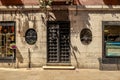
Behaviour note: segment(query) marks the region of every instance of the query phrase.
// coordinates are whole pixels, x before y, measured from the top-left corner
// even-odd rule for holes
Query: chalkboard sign
[[[28,44],[32,45],[36,43],[37,39],[37,32],[33,29],[28,29],[25,34],[25,39]]]

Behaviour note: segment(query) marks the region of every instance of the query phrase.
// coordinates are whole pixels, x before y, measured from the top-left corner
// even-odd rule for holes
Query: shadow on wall
[[[69,16],[69,12],[68,8],[65,7],[64,9],[54,8],[56,7],[52,6],[51,5],[52,11],[47,11],[47,10],[44,12],[46,17],[45,18],[42,14],[41,17],[42,21],[46,26],[46,20],[49,21],[70,21]],[[52,13],[52,14],[51,15],[51,13]]]
[[[23,5],[23,2],[20,0],[1,0],[2,5],[7,5],[5,6],[12,5]]]
[[[120,5],[120,0],[103,0],[104,4],[107,5]]]
[[[19,19],[19,23],[18,28],[19,31],[18,31],[21,37],[21,40],[23,44],[25,44],[25,40],[24,39],[26,31],[29,29],[29,22],[27,18],[24,19],[26,20]]]
[[[73,55],[75,59],[76,63],[76,66],[79,67],[79,63],[76,53],[79,53],[80,56],[80,52],[78,48],[76,47],[78,46],[74,46],[70,44],[71,50],[71,55]]]
[[[55,16],[48,14],[48,21],[52,21],[50,20],[55,21],[69,21],[70,20],[69,17],[69,12],[68,8],[63,8],[66,10],[54,10],[54,8],[52,6],[53,10],[52,12],[54,15]]]
[[[37,12],[30,11],[28,12],[23,12],[19,13],[19,12],[16,13],[20,15],[18,19],[17,17],[18,21],[18,32],[20,35],[21,42],[24,44],[26,44],[25,37],[26,32],[29,28],[30,30],[30,25],[32,22],[33,29],[37,30],[35,31],[38,32],[38,26],[36,16],[32,14],[35,14]],[[36,43],[35,44],[34,49],[38,49],[38,47]],[[30,15],[31,14],[33,15]]]
[[[19,68],[19,63],[23,63],[23,58],[18,48],[16,48],[16,57],[17,61],[16,64],[16,68]]]
[[[71,19],[72,24],[71,22],[72,29],[73,27],[72,33],[77,35],[79,35],[75,37],[79,37],[80,34],[78,33],[80,33],[82,29],[87,28],[91,29],[90,19],[89,12],[90,11],[81,11],[78,9],[82,9],[80,8],[85,9],[86,9],[86,6],[82,5],[76,5],[75,11],[71,11],[72,13],[72,18],[71,16],[72,21]]]
[[[54,16],[49,14],[48,16],[48,20],[51,21],[71,21],[69,18],[70,15],[72,15],[68,13],[70,13],[68,9],[67,8],[63,8],[66,10],[54,10],[51,12],[55,15]],[[70,42],[71,54],[74,58],[76,62],[76,66],[79,67],[79,62],[76,54],[79,54],[80,56],[80,52],[77,46],[73,46]]]
[[[19,63],[23,63],[23,58],[18,48],[16,48],[16,57]]]

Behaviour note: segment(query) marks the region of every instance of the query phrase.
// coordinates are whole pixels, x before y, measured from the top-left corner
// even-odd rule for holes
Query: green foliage
[[[51,6],[51,4],[53,0],[39,0],[40,6],[41,7],[47,8],[45,7],[50,6]]]

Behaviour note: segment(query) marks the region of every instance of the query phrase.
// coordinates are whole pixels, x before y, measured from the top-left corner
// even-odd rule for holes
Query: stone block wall
[[[71,47],[72,45],[71,50],[71,63],[77,67],[82,68],[99,68],[100,66],[99,62],[99,58],[102,58],[102,53],[103,55],[102,49],[103,45],[102,47],[102,21],[120,21],[120,12],[118,11],[110,11],[104,10],[100,11],[94,10],[95,11],[85,10],[79,10],[79,8],[77,12],[73,10],[74,11],[70,11],[70,15],[69,18],[70,16],[71,26]],[[80,33],[82,29],[85,29],[83,28],[87,28],[91,30],[92,32],[92,41],[89,45],[85,45],[81,43],[80,38]]]
[[[8,12],[1,12],[0,15],[1,16],[0,21],[15,21],[16,23],[16,44],[17,48],[16,53],[16,60],[15,64],[13,61],[13,63],[8,61],[9,62],[4,62],[0,63],[0,66],[3,67],[28,67],[29,63],[29,51],[31,55],[31,65],[35,67],[39,66],[40,67],[46,64],[46,15],[42,12],[39,11],[35,12],[31,11],[19,12],[20,11],[16,12],[15,11],[11,12],[7,11]],[[29,29],[30,28],[34,28],[36,30],[37,34],[37,41],[34,45],[30,45],[26,43],[25,38],[25,33],[27,29]]]
[[[80,10],[76,11],[76,9],[72,10],[67,9],[69,10],[65,10],[61,11],[59,10],[51,11],[49,12],[49,16],[46,16],[43,12],[39,11],[26,11],[21,13],[19,12],[0,12],[0,21],[11,21],[11,20],[16,22],[16,41],[17,49],[16,62],[14,63],[0,63],[0,67],[13,67],[20,68],[24,67],[27,68],[29,64],[29,56],[28,58],[29,53],[28,49],[30,49],[31,57],[31,66],[34,67],[41,67],[44,65],[46,65],[47,55],[47,51],[46,47],[47,45],[46,40],[47,36],[46,31],[47,27],[46,25],[47,17],[49,17],[49,20],[56,21],[70,21],[70,27],[71,33],[70,37],[71,41],[70,43],[71,51],[70,56],[71,54],[71,65],[75,66],[78,68],[96,68],[98,69],[100,65],[99,62],[98,58],[102,58],[102,21],[120,21],[120,11],[114,11],[103,10],[99,11],[95,10]],[[33,45],[28,45],[25,40],[25,36],[24,34],[27,29],[30,29],[28,28],[33,28],[36,30],[38,39],[37,38],[37,42]],[[89,28],[92,32],[92,41],[89,45],[85,45],[81,43],[80,38],[80,33],[83,28]]]

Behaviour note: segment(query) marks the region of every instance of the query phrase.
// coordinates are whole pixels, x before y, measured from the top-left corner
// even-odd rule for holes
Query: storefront
[[[104,45],[103,50],[103,54],[102,63],[104,64],[108,64],[108,66],[113,65],[115,65],[110,68],[111,67],[107,67],[107,69],[117,70],[115,69],[119,70],[119,66],[120,56],[119,58],[120,54],[120,48],[119,50],[120,42],[120,37],[119,39],[120,35],[119,37],[120,27],[120,21],[104,21],[102,22],[103,26],[103,47]]]
[[[16,48],[15,43],[16,43],[15,40],[16,42],[15,37],[15,22],[13,21],[4,21],[6,22],[2,21],[0,23],[0,60],[5,60],[3,61],[8,60],[6,61],[13,59],[11,60],[15,60],[16,55],[15,46]]]
[[[110,69],[114,68],[115,69],[119,69],[120,43],[119,44],[120,40],[119,38],[120,34],[120,13],[119,9],[120,7],[119,5],[115,6],[111,6],[103,5],[103,2],[97,2],[102,5],[100,5],[94,6],[96,5],[91,5],[87,6],[87,4],[94,4],[96,3],[92,3],[82,2],[82,0],[81,1],[80,0],[81,4],[77,5],[76,4],[75,2],[74,5],[68,5],[72,3],[67,3],[63,2],[58,6],[56,2],[52,7],[45,10],[42,10],[38,4],[34,3],[34,6],[29,6],[25,5],[19,6],[9,6],[5,7],[5,6],[0,7],[0,41],[0,67],[10,67],[19,68],[26,67],[24,68],[33,67],[54,66],[65,66],[70,67],[72,66],[78,68],[85,68]],[[28,2],[24,2],[23,4],[28,4]],[[62,5],[65,4],[67,5]]]

